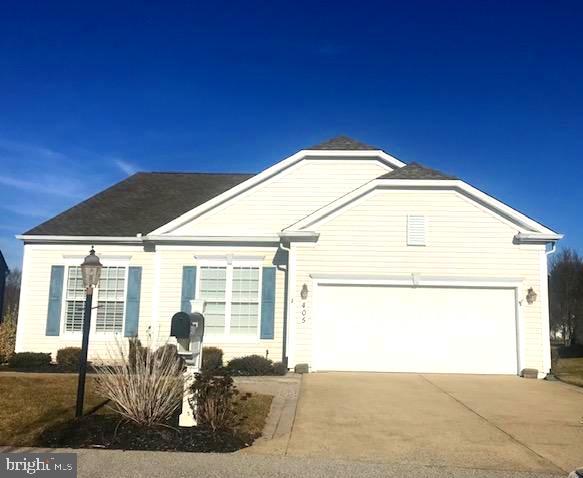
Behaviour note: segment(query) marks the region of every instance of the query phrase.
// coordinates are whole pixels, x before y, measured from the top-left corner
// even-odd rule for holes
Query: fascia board
[[[170,232],[219,205],[256,186],[269,179],[305,158],[329,158],[348,157],[378,159],[393,168],[403,167],[406,164],[380,150],[353,151],[337,150],[301,150],[240,184],[183,214],[166,224],[150,232],[151,235],[158,235]]]
[[[132,237],[102,236],[67,236],[45,235],[17,235],[16,238],[22,240],[27,243],[75,243],[82,244],[91,243],[128,244],[159,243],[184,242],[192,243],[209,242],[241,242],[264,243],[279,243],[280,240],[279,235],[266,235],[244,236],[239,235],[227,236],[177,236],[149,235]]]
[[[325,218],[330,215],[332,211],[339,211],[348,205],[353,201],[375,189],[388,188],[430,188],[460,190],[476,202],[484,204],[503,217],[507,218],[520,225],[537,233],[557,235],[555,232],[516,210],[470,185],[460,180],[410,180],[388,179],[378,179],[368,183],[322,208],[286,229],[293,226],[294,230],[301,230],[307,227],[314,229]]]

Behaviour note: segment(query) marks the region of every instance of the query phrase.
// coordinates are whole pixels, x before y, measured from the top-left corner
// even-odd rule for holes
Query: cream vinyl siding
[[[302,319],[299,291],[305,282],[313,291],[314,285],[310,274],[381,276],[410,276],[414,274],[421,276],[460,279],[519,279],[523,285],[518,297],[524,297],[529,286],[540,292],[542,245],[515,245],[512,238],[519,230],[455,191],[441,190],[375,190],[316,227],[320,234],[319,242],[314,245],[292,245],[296,251],[296,281],[294,293],[295,351],[294,363],[311,363],[312,345],[311,294],[306,302],[305,322]],[[521,332],[523,343],[524,366],[543,370],[543,339],[541,301],[540,299],[530,305],[523,301],[518,310],[523,326]],[[407,219],[409,215],[426,216],[426,245],[422,247],[407,246]],[[414,340],[414,336],[402,329],[403,340]]]
[[[263,258],[261,266],[273,266],[273,260],[278,248],[274,247],[257,248],[253,247],[224,248],[211,246],[198,248],[189,246],[158,246],[160,274],[159,303],[159,314],[160,318],[158,328],[153,332],[159,336],[158,342],[163,343],[167,340],[170,330],[170,317],[180,309],[182,278],[182,266],[187,265],[198,265],[195,256],[203,257],[208,256],[218,257],[232,254],[234,258],[255,256]],[[269,358],[275,361],[281,361],[282,355],[283,308],[284,303],[285,271],[276,269],[276,291],[274,329],[274,340],[264,340],[253,337],[227,337],[223,340],[211,341],[205,338],[204,345],[220,347],[224,353],[224,360],[245,355],[256,354],[264,356],[269,352]],[[201,269],[197,266],[197,276]]]
[[[158,346],[168,342],[171,316],[180,310],[182,279],[182,269],[184,265],[198,265],[195,256],[211,255],[216,256],[263,256],[261,266],[271,266],[277,248],[232,247],[158,246],[155,252],[145,252],[142,247],[127,245],[96,245],[96,252],[101,258],[130,257],[125,266],[142,266],[139,329],[139,337],[143,344],[150,343]],[[17,351],[50,352],[55,360],[57,349],[69,346],[81,346],[81,333],[64,333],[64,315],[61,316],[61,334],[57,336],[45,336],[51,265],[65,265],[65,280],[67,276],[67,267],[71,262],[70,256],[79,256],[79,260],[73,259],[74,264],[80,263],[90,248],[86,245],[45,245],[25,244],[21,298],[17,339]],[[282,355],[283,307],[285,281],[283,271],[277,270],[276,275],[275,334],[273,340],[264,340],[254,337],[238,337],[230,340],[209,342],[205,341],[205,345],[214,345],[224,349],[225,360],[254,353],[265,356],[267,350],[271,359],[279,361]],[[97,333],[91,332],[89,358],[107,357],[108,350],[115,341],[114,333]],[[123,341],[128,340],[122,335],[118,335]],[[95,313],[92,320],[94,326]]]
[[[69,265],[80,265],[91,247],[87,245],[48,245],[26,244],[24,249],[22,285],[16,348],[17,352],[31,351],[38,352],[50,352],[54,361],[58,349],[71,346],[81,347],[81,332],[65,332],[64,322],[65,318],[64,312],[65,300],[61,309],[60,336],[45,336],[51,268],[52,265],[65,265],[65,282],[63,286],[63,299],[66,294],[66,283]],[[140,305],[139,337],[145,341],[152,316],[151,297],[154,268],[152,254],[144,252],[141,247],[124,245],[117,246],[109,245],[96,245],[96,251],[106,266],[108,259],[125,261],[128,256],[129,261],[118,264],[125,267],[134,266],[142,266],[142,283]],[[92,332],[90,336],[89,357],[93,359],[99,357],[106,357],[111,344],[115,344],[115,334],[106,332],[95,333],[96,310],[94,309],[92,319]],[[93,307],[98,306],[94,300]],[[124,341],[123,335],[119,335]]]
[[[371,180],[375,179],[392,169],[374,159],[362,159],[356,160],[348,159],[304,160],[272,178],[195,219],[171,232],[170,235],[224,235],[266,233],[273,234],[294,223],[314,211]]]

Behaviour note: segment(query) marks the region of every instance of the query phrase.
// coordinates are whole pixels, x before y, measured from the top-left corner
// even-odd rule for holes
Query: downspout
[[[552,364],[550,340],[550,300],[548,290],[548,284],[549,280],[548,271],[548,257],[556,251],[556,241],[550,242],[551,248],[542,255],[544,264],[541,264],[541,291],[543,291],[544,302],[545,304],[543,312],[543,358],[544,376],[552,375]]]
[[[287,264],[277,264],[276,269],[285,273],[285,277],[283,314],[282,346],[282,362],[287,366],[287,343],[286,345],[287,337],[287,316],[288,304],[287,306],[288,298],[288,286],[289,264],[289,248],[285,248],[280,242],[279,249],[287,252]]]
[[[295,288],[295,257],[294,252],[291,247],[291,243],[287,248],[282,241],[279,247],[288,253],[286,290],[285,317],[285,325],[284,330],[285,336],[283,339],[283,349],[284,361],[288,367],[294,366],[293,353],[294,322],[293,305],[293,291]]]

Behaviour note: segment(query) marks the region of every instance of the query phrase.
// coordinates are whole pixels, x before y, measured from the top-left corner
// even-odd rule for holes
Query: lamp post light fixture
[[[83,331],[81,352],[79,368],[78,384],[75,416],[80,418],[83,414],[83,410],[87,363],[89,337],[91,325],[91,315],[92,307],[93,289],[98,286],[101,273],[102,265],[92,246],[89,255],[85,257],[83,264],[81,264],[81,272],[86,295],[83,324]]]

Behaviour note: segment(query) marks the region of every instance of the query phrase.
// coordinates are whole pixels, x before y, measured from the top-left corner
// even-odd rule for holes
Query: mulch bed
[[[115,414],[93,414],[58,424],[45,430],[38,438],[38,446],[60,448],[98,448],[132,450],[165,451],[208,452],[230,453],[251,445],[255,437],[242,436],[232,432],[213,432],[198,427],[182,428],[177,426],[178,420],[178,414],[165,426],[145,427],[126,421],[120,422],[120,417]]]

